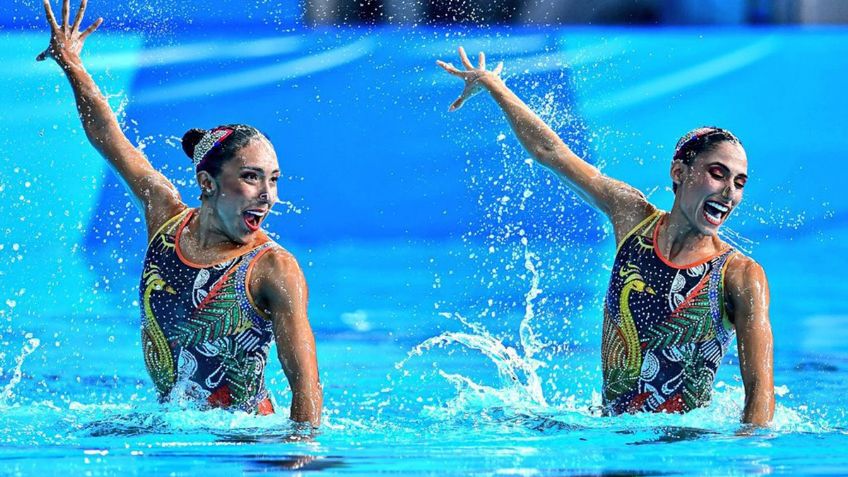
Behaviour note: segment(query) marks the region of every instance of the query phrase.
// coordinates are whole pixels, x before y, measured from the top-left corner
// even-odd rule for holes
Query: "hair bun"
[[[195,128],[191,129],[184,134],[181,140],[182,149],[187,156],[193,160],[194,152],[196,146],[207,131],[201,129]]]

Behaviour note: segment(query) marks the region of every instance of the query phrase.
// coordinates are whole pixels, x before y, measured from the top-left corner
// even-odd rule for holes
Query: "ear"
[[[217,184],[213,177],[206,171],[198,171],[196,177],[197,182],[200,187],[201,191],[201,199],[210,197],[214,196],[217,190]]]
[[[680,160],[673,160],[670,171],[670,175],[672,182],[678,186],[679,189],[690,167]]]

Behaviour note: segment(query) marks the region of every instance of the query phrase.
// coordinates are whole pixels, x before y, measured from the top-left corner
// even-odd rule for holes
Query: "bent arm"
[[[733,306],[733,315],[737,336],[738,352],[740,360],[740,369],[745,391],[745,403],[742,418],[742,423],[765,426],[772,420],[775,406],[773,371],[773,337],[769,317],[769,290],[765,274],[761,266],[749,258],[741,257],[729,263],[726,281],[730,300]]]
[[[323,394],[319,379],[315,341],[307,316],[307,286],[301,269],[292,255],[282,250],[272,250],[260,258],[250,280],[252,290],[256,290],[256,303],[261,312],[272,320],[279,359],[292,391],[291,419],[298,422],[306,422],[319,427],[323,401]]]
[[[503,111],[512,129],[523,146],[537,162],[553,171],[574,191],[585,201],[608,216],[615,227],[617,242],[636,225],[653,212],[654,208],[647,200],[644,195],[632,186],[604,175],[598,169],[575,154],[556,133],[513,92],[508,88],[501,78],[494,76],[488,76],[480,81]]]
[[[80,56],[84,41],[101,23],[100,18],[86,30],[79,33],[79,27],[86,5],[84,0],[73,24],[69,25],[68,19],[69,0],[63,1],[63,24],[59,27],[54,17],[48,0],[44,0],[47,18],[52,30],[50,45],[37,59],[52,57],[63,70],[72,88],[79,117],[89,141],[122,178],[142,207],[150,236],[163,223],[184,207],[176,189],[162,174],[155,170],[143,154],[129,140],[122,131],[115,115],[90,74],[86,71]]]
[[[511,90],[499,76],[500,65],[492,71],[485,70],[485,57],[481,52],[479,67],[474,68],[460,47],[460,57],[467,70],[461,71],[446,63],[438,62],[441,66],[453,75],[463,78],[466,82],[466,90],[452,106],[452,110],[459,108],[465,100],[482,88],[488,91],[504,113],[513,131],[523,146],[537,162],[553,171],[585,201],[608,216],[613,223],[618,241],[637,224],[655,210],[642,193],[630,185],[606,176],[594,166],[576,155],[560,137]]]

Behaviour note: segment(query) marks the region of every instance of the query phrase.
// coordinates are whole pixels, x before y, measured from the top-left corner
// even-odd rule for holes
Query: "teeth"
[[[715,208],[723,213],[724,213],[728,212],[729,208],[726,206],[717,202],[712,201],[708,201],[707,204],[708,204]]]
[[[705,215],[707,215],[710,220],[714,223],[718,223],[721,221],[721,217],[717,217],[706,211],[705,210]]]
[[[262,217],[266,214],[263,212],[261,212],[249,210],[244,212],[253,215],[257,217]]]

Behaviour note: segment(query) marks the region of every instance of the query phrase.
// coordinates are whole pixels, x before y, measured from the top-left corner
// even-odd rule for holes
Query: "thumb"
[[[460,96],[459,98],[454,101],[451,105],[448,112],[452,112],[457,110],[462,107],[464,103],[466,98],[464,96]]]

